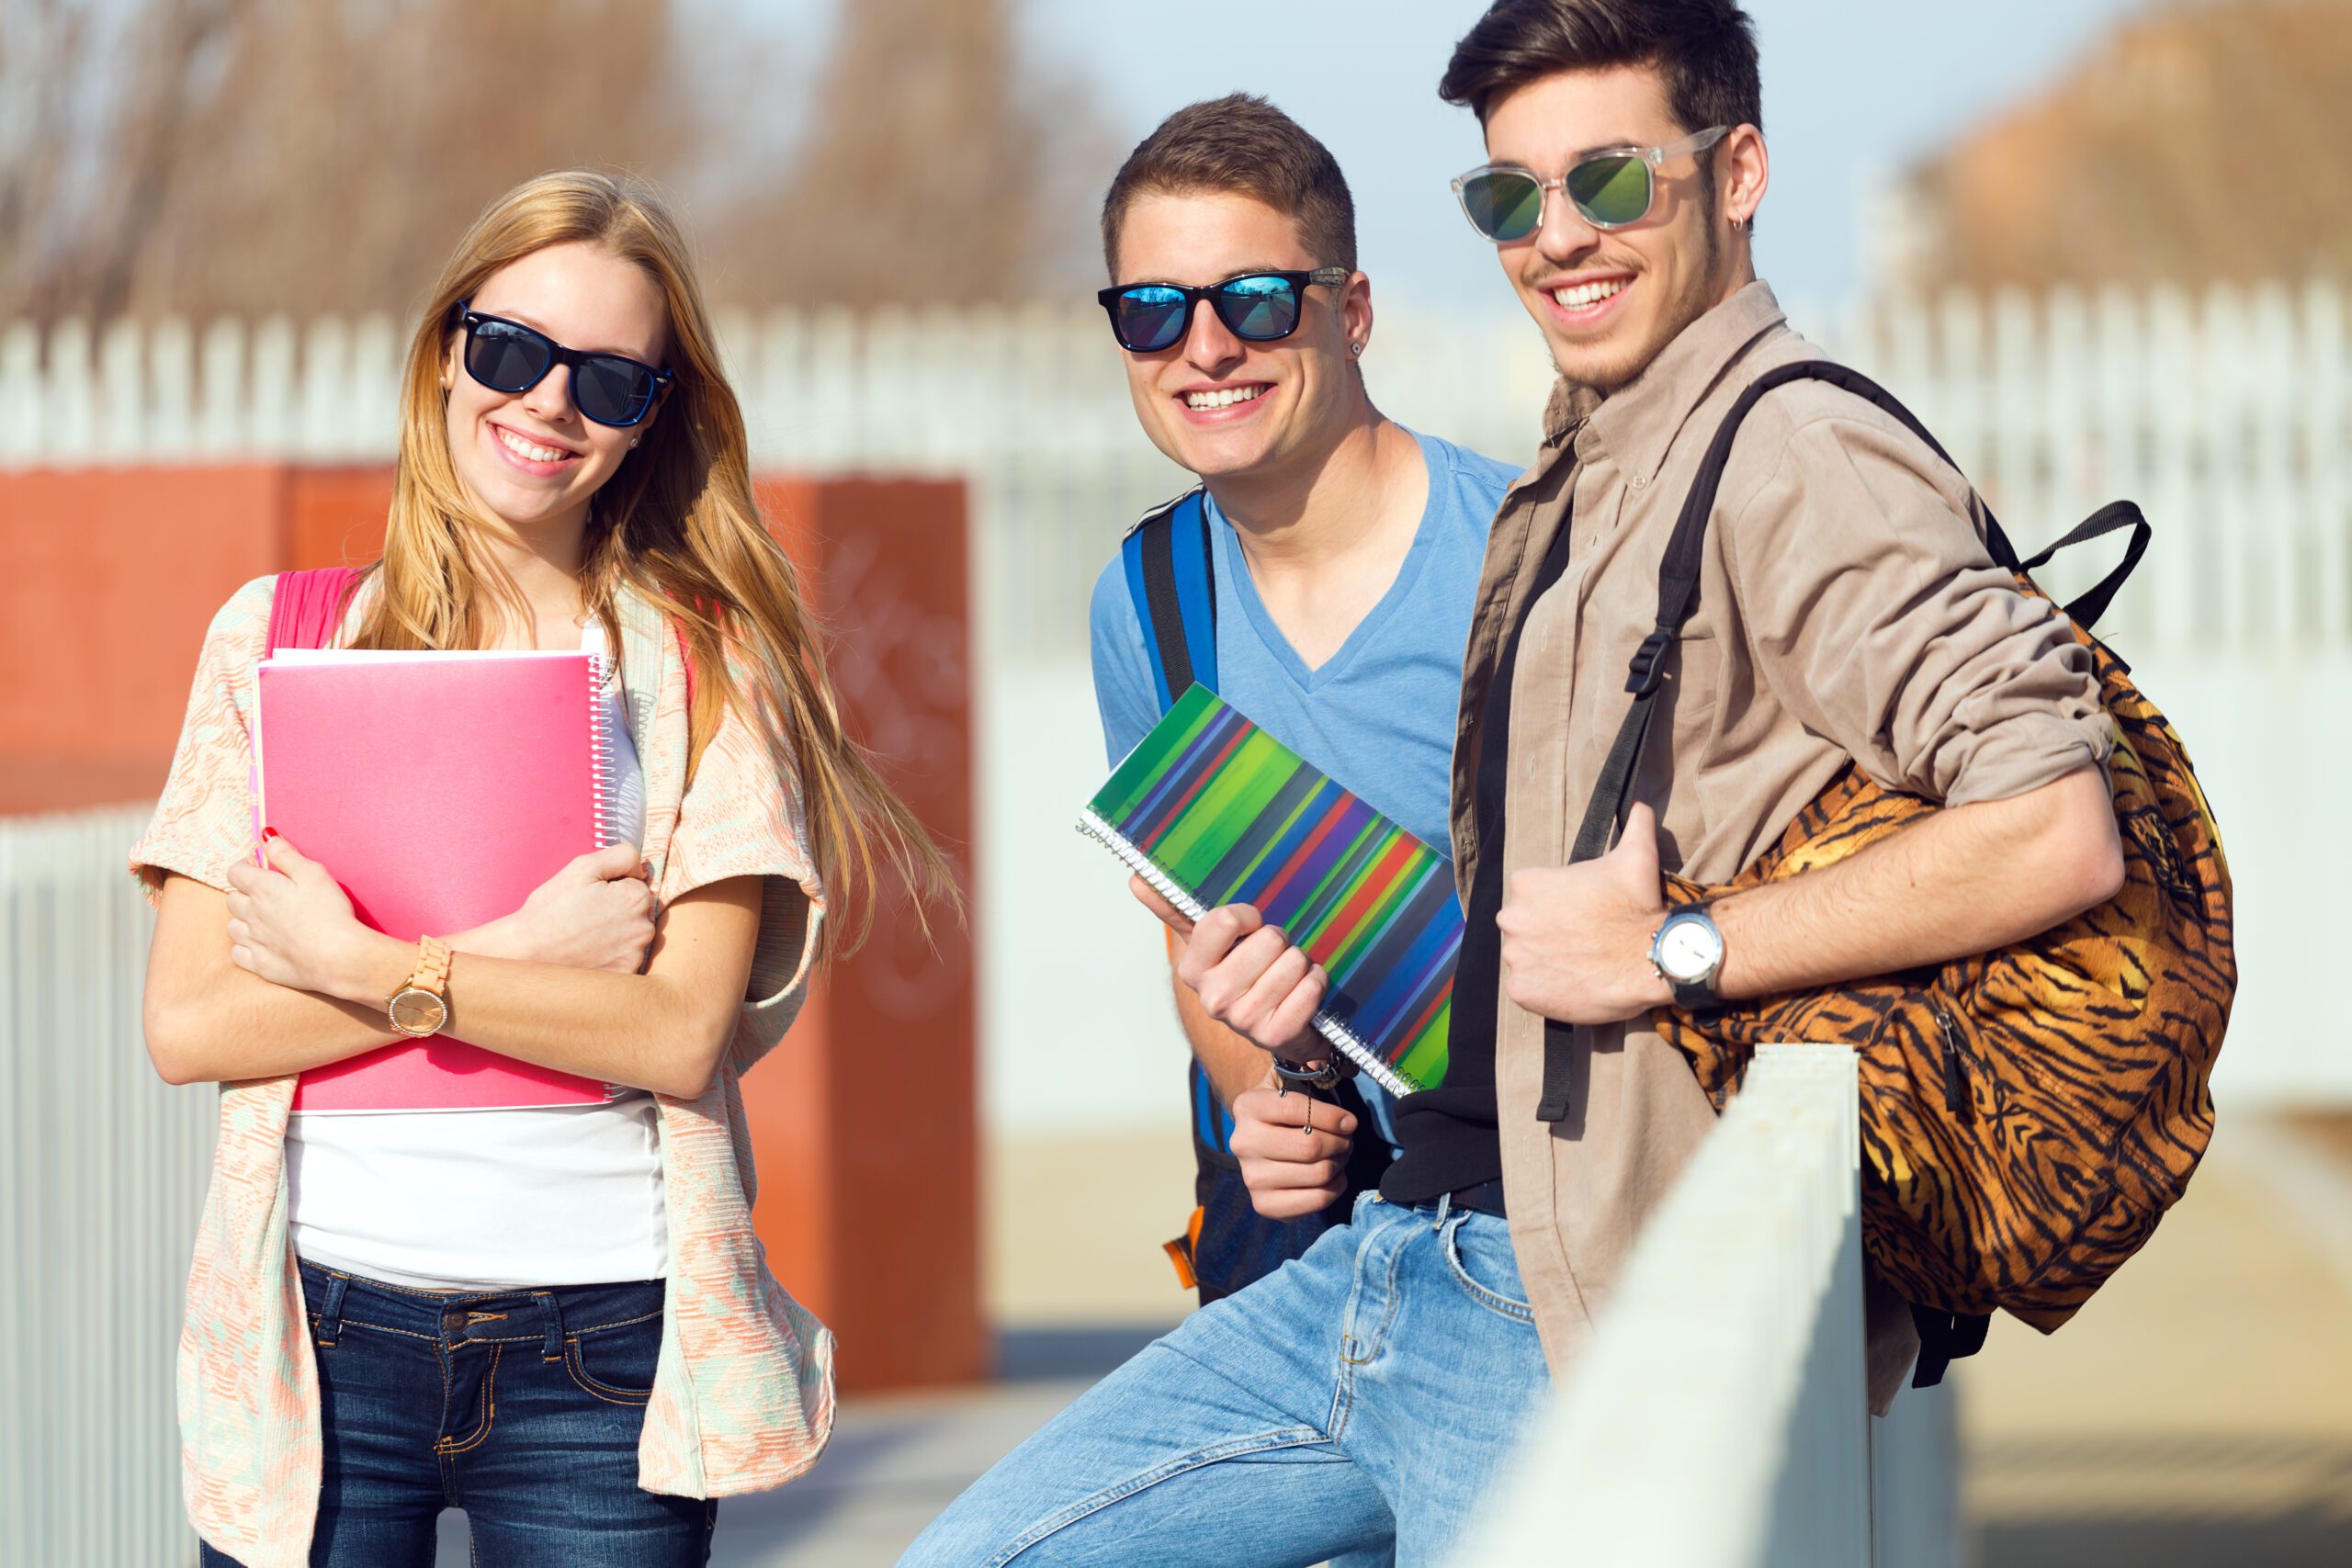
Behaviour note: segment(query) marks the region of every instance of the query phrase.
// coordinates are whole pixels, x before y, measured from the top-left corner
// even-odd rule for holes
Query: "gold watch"
[[[437,938],[427,936],[420,938],[418,964],[401,988],[385,1004],[391,1027],[400,1033],[419,1038],[438,1033],[447,1024],[448,1016],[447,989],[452,953],[447,945]]]

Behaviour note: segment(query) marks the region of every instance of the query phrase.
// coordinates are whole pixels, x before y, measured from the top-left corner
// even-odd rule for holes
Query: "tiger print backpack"
[[[2134,505],[2115,502],[2040,555],[2022,562],[1987,512],[1988,549],[2030,594],[2044,597],[2029,574],[2067,546],[2129,527],[2133,536],[2120,567],[2064,610],[2092,660],[2117,738],[2109,770],[2127,875],[2118,897],[2031,940],[1923,971],[1734,1003],[1703,1014],[1660,1009],[1653,1027],[1685,1056],[1719,1111],[1736,1089],[1758,1044],[1781,1041],[1849,1045],[1858,1053],[1861,1090],[1862,1230],[1871,1268],[1911,1303],[1923,1345],[1914,1386],[1938,1382],[1949,1360],[1980,1348],[1993,1311],[2004,1310],[2047,1333],[2064,1324],[2145,1240],[2185,1188],[2211,1135],[2209,1077],[2235,990],[2230,880],[2214,819],[2178,736],[2090,629],[2146,548],[2151,529]],[[1794,378],[1826,379],[1880,406],[1951,461],[1924,426],[1887,392],[1849,367],[1817,360],[1776,367],[1744,391],[1713,441],[1664,559],[1657,626],[1628,676],[1634,700],[1586,817],[1572,859],[1601,853],[1622,820],[1664,653],[1691,609],[1708,513],[1738,424],[1759,397]],[[1791,822],[1779,841],[1728,884],[1709,888],[1669,876],[1666,901],[1679,908],[1837,862],[1941,807],[1879,787],[1850,765]]]

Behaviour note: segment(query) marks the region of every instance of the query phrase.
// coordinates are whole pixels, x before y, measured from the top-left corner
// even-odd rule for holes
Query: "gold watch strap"
[[[424,989],[446,999],[453,954],[447,943],[434,936],[420,937],[418,962],[401,988]]]

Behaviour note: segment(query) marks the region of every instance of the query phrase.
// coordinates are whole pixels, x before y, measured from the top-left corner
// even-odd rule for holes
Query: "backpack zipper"
[[[1941,1060],[1944,1097],[1947,1111],[1956,1116],[1964,1114],[1969,1107],[1963,1063],[1960,1051],[1961,1036],[1956,1021],[1943,1007],[1935,1004],[1932,1010],[1942,1032],[1942,1052]]]

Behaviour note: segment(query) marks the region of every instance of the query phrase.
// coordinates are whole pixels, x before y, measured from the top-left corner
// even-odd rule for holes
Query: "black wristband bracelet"
[[[1327,1059],[1321,1066],[1310,1069],[1295,1066],[1273,1056],[1271,1060],[1274,1072],[1289,1086],[1305,1089],[1330,1089],[1337,1086],[1344,1077],[1337,1058]]]

